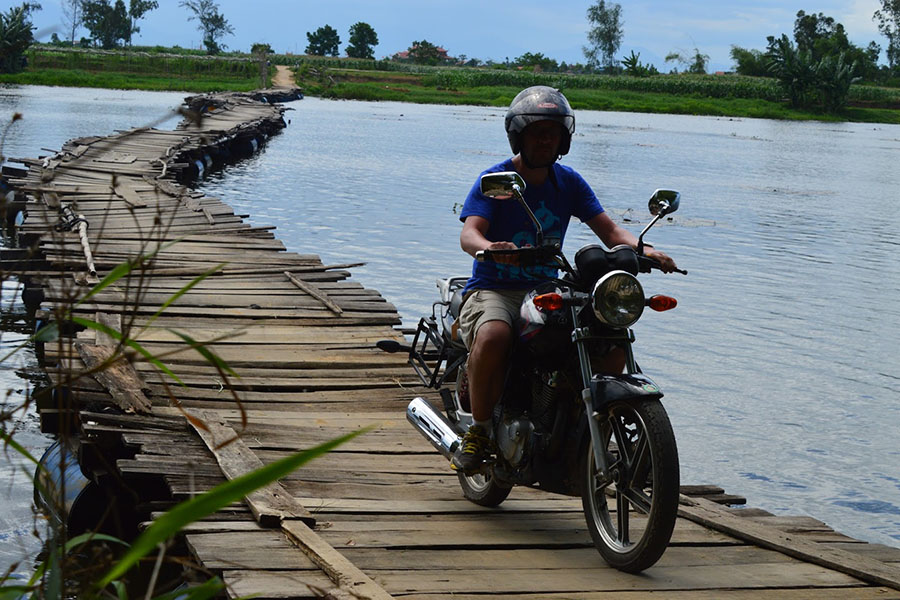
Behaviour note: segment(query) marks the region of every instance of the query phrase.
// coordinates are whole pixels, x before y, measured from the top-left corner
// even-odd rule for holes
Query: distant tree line
[[[364,22],[357,22],[349,28],[349,44],[345,50],[348,57],[355,58],[370,59],[374,58],[374,48],[378,43],[378,36],[372,26]],[[339,47],[341,43],[337,30],[327,24],[311,32],[306,33],[308,44],[305,50],[307,54],[322,56],[338,56],[340,52]]]
[[[892,0],[883,0],[883,10],[876,13],[876,19],[880,13],[884,24],[882,29],[889,41],[888,52],[889,66],[878,66],[881,47],[873,40],[864,49],[849,41],[844,26],[833,18],[821,13],[807,13],[801,10],[796,14],[792,39],[786,34],[767,37],[767,49],[763,51],[732,46],[731,53],[737,74],[753,76],[773,76],[777,78],[792,107],[803,108],[820,105],[828,112],[837,112],[845,108],[851,84],[858,80],[877,81],[898,75],[895,23],[886,18],[886,13],[900,18],[900,0],[893,0],[895,6],[889,11]]]
[[[110,49],[130,46],[133,35],[140,32],[138,21],[151,11],[159,7],[158,0],[128,0],[128,4],[123,0],[60,0],[66,40],[61,39],[57,33],[52,33],[51,44],[66,46],[96,47]],[[219,10],[218,4],[213,0],[179,0],[179,6],[189,11],[188,21],[196,20],[198,30],[202,33],[204,46],[208,54],[217,55],[227,47],[221,42],[224,36],[234,34],[233,28]],[[87,29],[89,34],[76,42],[76,33],[80,27]]]

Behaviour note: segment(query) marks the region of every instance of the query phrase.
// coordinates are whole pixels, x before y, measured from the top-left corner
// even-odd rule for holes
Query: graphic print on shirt
[[[498,279],[510,279],[523,280],[528,279],[543,280],[557,277],[557,268],[544,266],[534,266],[523,268],[519,266],[500,263],[495,263]],[[534,212],[536,219],[541,223],[545,241],[559,240],[561,232],[559,217],[546,207],[546,202],[542,199]],[[533,230],[521,231],[514,235],[510,241],[520,248],[534,246],[536,242],[536,236]]]

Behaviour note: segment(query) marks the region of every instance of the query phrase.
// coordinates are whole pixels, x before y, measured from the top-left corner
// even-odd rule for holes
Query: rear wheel
[[[472,502],[481,506],[490,507],[494,507],[500,504],[507,498],[510,493],[512,488],[501,484],[495,481],[491,475],[479,473],[471,475],[466,475],[462,473],[458,473],[459,482],[464,494],[465,498]]]
[[[582,501],[588,529],[599,552],[610,565],[623,571],[637,573],[651,566],[661,557],[670,541],[676,518],[679,496],[679,469],[676,443],[669,419],[659,400],[644,400],[633,404],[621,402],[610,404],[605,418],[600,423],[601,439],[607,451],[608,472],[605,477],[598,473],[591,444],[585,444],[583,456],[583,476]]]

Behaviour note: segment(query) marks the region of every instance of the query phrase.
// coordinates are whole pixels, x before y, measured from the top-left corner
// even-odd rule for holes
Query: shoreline
[[[565,92],[575,110],[582,110],[743,118],[758,118],[788,121],[852,122],[900,125],[900,109],[852,106],[839,115],[791,109],[784,103],[761,99],[730,97],[712,97],[695,94],[676,94],[621,90],[566,88]],[[306,96],[328,99],[404,102],[414,104],[438,104],[505,107],[520,89],[512,86],[485,86],[457,89],[443,89],[437,86],[424,84],[418,76],[406,73],[384,72],[353,72],[322,74],[312,78],[301,68],[295,76],[296,83]],[[124,73],[92,72],[46,69],[39,71],[28,71],[14,75],[0,74],[0,85],[17,85],[195,93],[208,93],[220,91],[250,92],[259,89],[258,81],[241,82],[218,79],[184,79],[144,74],[140,76]]]

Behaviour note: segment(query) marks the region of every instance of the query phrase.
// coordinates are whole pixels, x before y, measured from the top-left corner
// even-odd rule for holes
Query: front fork
[[[572,339],[576,346],[578,353],[583,385],[581,396],[584,406],[591,437],[595,465],[602,479],[606,479],[609,467],[599,425],[599,415],[594,409],[591,390],[591,383],[593,375],[587,344],[588,339],[592,337],[588,328],[578,328],[578,312],[576,306],[571,306],[571,314],[572,322],[575,326],[572,335]],[[629,329],[628,342],[624,348],[626,355],[626,369],[629,374],[637,372],[637,367],[630,342],[632,334]]]

